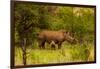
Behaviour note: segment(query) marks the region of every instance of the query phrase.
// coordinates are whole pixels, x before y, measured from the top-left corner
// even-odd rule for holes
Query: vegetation
[[[94,25],[94,16],[95,18],[94,12],[94,8],[78,7],[61,6],[43,5],[39,4],[39,5],[31,3],[16,3],[14,7],[14,11],[15,29],[15,65],[38,64],[58,63],[62,63],[77,62],[94,61]],[[50,30],[59,30],[63,29],[71,32],[71,36],[75,37],[79,41],[76,45],[72,45],[68,43],[65,42],[61,45],[63,46],[62,49],[58,50],[59,49],[53,50],[51,49],[49,45],[50,44],[46,44],[47,49],[39,49],[38,45],[37,36],[36,34],[42,30],[45,30],[43,29]]]
[[[59,49],[54,50],[49,48],[43,49],[36,48],[32,47],[28,47],[27,50],[27,65],[34,64],[32,65],[39,64],[43,64],[58,63],[64,63],[79,62],[83,62],[94,61],[94,46],[91,44],[86,45],[88,46],[82,45],[84,46],[77,45],[73,45],[73,46],[69,44],[65,45],[67,44],[63,44],[63,45],[62,49],[57,50]],[[16,65],[23,65],[22,60],[23,55],[22,57],[22,51],[20,47],[16,47],[15,50],[16,51],[15,56],[16,56],[15,59]],[[50,47],[49,45],[48,47]]]

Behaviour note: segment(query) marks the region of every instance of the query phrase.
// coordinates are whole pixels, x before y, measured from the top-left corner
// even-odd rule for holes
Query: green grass
[[[94,48],[93,44],[84,45],[86,44],[84,44],[80,46],[79,44],[76,45],[64,44],[62,45],[62,49],[55,49],[55,50],[48,48],[44,49],[40,49],[37,47],[38,48],[34,48],[30,47],[32,48],[27,48],[27,63],[28,65],[32,64],[36,65],[34,64],[43,64],[58,63],[63,63],[78,62],[83,62],[90,61],[94,61]],[[22,65],[22,52],[21,48],[17,47],[15,47],[15,65]]]

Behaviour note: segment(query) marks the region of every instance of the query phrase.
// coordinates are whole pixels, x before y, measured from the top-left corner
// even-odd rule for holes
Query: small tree
[[[17,6],[16,5],[15,12],[15,31],[17,31],[18,32],[19,40],[22,50],[23,54],[23,64],[26,65],[26,58],[27,60],[26,53],[26,48],[29,41],[28,38],[30,38],[32,36],[33,26],[35,25],[34,22],[35,22],[34,19],[34,14],[31,9],[24,5],[23,6],[21,5]],[[19,8],[20,6],[20,10]]]

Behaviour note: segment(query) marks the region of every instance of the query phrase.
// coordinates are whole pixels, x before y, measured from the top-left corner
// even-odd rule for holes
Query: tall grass
[[[63,44],[62,47],[62,49],[56,49],[54,50],[50,48],[42,49],[29,47],[28,49],[27,47],[27,65],[34,64],[43,64],[58,63],[63,63],[78,62],[83,62],[90,61],[94,61],[94,48],[93,44],[86,44],[88,45],[82,44],[83,45],[76,44],[78,45]],[[22,65],[22,51],[20,47],[15,47],[15,65]]]

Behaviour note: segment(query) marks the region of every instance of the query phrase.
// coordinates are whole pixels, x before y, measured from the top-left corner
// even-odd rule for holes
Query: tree
[[[21,4],[17,5],[14,6],[16,6],[15,9],[15,31],[18,32],[19,39],[20,45],[22,49],[23,53],[23,64],[26,65],[26,57],[27,59],[26,54],[26,49],[28,42],[31,42],[27,39],[31,37],[29,36],[32,35],[33,28],[35,24],[35,20],[34,17],[35,19],[34,15],[35,16],[31,9],[27,6],[22,4],[20,5]]]

